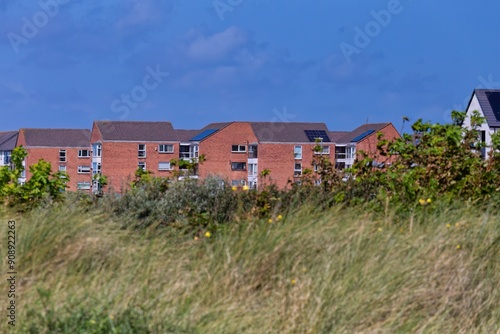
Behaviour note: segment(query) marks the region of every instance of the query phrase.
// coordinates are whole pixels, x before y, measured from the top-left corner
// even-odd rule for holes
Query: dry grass
[[[59,332],[106,333],[144,332],[161,333],[392,333],[397,332],[496,333],[500,327],[500,216],[472,208],[438,210],[432,214],[416,217],[410,233],[410,221],[400,221],[390,214],[378,220],[362,209],[336,209],[327,213],[318,213],[306,207],[279,222],[250,221],[233,226],[223,233],[198,240],[170,234],[153,235],[124,230],[106,214],[98,211],[84,212],[71,204],[63,207],[37,211],[17,218],[19,271],[18,332],[48,333]],[[1,256],[5,258],[6,224],[1,224]],[[6,331],[6,322],[3,316],[0,331]],[[3,221],[13,217],[0,212]],[[6,273],[5,260],[0,270]],[[4,304],[5,291],[0,297]]]

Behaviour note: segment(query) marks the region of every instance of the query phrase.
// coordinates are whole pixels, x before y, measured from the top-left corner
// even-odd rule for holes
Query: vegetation
[[[16,147],[12,153],[12,165],[0,167],[0,203],[4,203],[10,206],[15,206],[19,209],[25,210],[33,207],[37,205],[43,200],[61,200],[69,178],[64,172],[59,172],[52,173],[51,165],[43,159],[31,166],[29,170],[31,174],[30,178],[26,183],[22,184],[18,182],[24,170],[23,162],[27,154],[23,147]]]
[[[478,208],[473,203],[458,201],[453,207],[433,201],[411,219],[400,219],[391,208],[384,216],[362,207],[350,211],[341,205],[324,212],[306,205],[289,215],[270,220],[256,218],[228,224],[228,228],[217,232],[190,235],[176,233],[174,229],[147,229],[140,232],[121,228],[122,223],[104,210],[83,208],[71,200],[64,205],[36,209],[21,216],[5,212],[0,215],[2,220],[16,218],[18,235],[19,288],[17,329],[19,333],[166,333],[263,333],[442,332],[485,333],[494,332],[500,327],[498,256],[500,252],[500,217],[494,207]],[[0,235],[6,236],[6,224],[2,224]],[[0,331],[6,332],[6,321],[0,323]],[[7,272],[3,261],[1,271]],[[1,255],[5,258],[5,246]]]
[[[173,181],[154,177],[146,171],[138,170],[130,191],[120,196],[109,194],[94,198],[78,194],[60,195],[64,180],[43,163],[32,170],[38,181],[22,186],[17,184],[19,167],[0,171],[1,199],[13,207],[0,207],[0,220],[16,220],[19,288],[17,331],[21,333],[241,333],[461,332],[472,333],[495,332],[500,326],[500,274],[499,155],[498,151],[490,151],[488,160],[482,160],[483,147],[478,130],[483,119],[474,114],[469,131],[461,127],[465,114],[454,112],[454,124],[440,125],[417,121],[413,126],[414,133],[390,143],[380,136],[378,155],[365,155],[348,171],[339,171],[326,159],[317,154],[312,168],[304,171],[301,184],[291,183],[289,190],[281,190],[272,185],[272,170],[261,171],[262,187],[259,191],[229,186],[219,179]],[[500,137],[493,135],[493,148],[500,149]],[[1,224],[0,235],[6,240],[6,224]],[[25,158],[17,151],[15,167]],[[0,332],[7,332],[7,322],[1,322]],[[6,247],[1,247],[0,256],[5,259]],[[17,194],[30,194],[27,201]],[[29,212],[24,209],[25,203],[31,203]],[[0,270],[7,272],[5,260]]]

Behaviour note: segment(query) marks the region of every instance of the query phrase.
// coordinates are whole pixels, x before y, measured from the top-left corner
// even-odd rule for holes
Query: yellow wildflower
[[[461,247],[461,245],[457,245],[456,248],[456,249],[460,249]]]
[[[289,282],[293,285],[295,285],[296,284],[296,280],[294,279],[293,279]]]
[[[277,218],[279,220],[281,220],[283,218],[282,215],[278,215]]]
[[[273,223],[273,220],[270,218],[268,221],[268,223]]]
[[[428,202],[429,204],[432,202],[431,198],[428,198],[427,200],[427,204]]]
[[[458,227],[461,225],[458,223],[456,223],[455,226]]]
[[[378,229],[379,232],[382,232],[383,229],[380,227]]]
[[[232,189],[234,191],[238,190],[237,189],[237,187],[236,186],[232,186],[231,190]]]
[[[92,324],[96,324],[95,320],[91,319],[93,320],[90,320],[91,325]]]
[[[243,186],[243,190],[246,191],[250,190],[249,189],[249,187],[250,186],[247,185]]]
[[[195,241],[199,239],[198,235],[197,237],[196,235],[194,238]]]
[[[211,234],[208,230],[205,234],[205,235],[206,238],[210,238],[211,236]]]
[[[426,203],[427,202],[423,199],[419,199],[419,203],[422,205],[425,205]]]
[[[451,224],[447,223],[449,224],[446,224],[446,227],[449,228],[451,227]]]

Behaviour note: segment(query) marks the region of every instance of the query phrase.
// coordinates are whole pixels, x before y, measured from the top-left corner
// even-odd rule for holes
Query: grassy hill
[[[100,208],[85,208],[73,201],[21,215],[0,210],[2,273],[7,273],[6,260],[7,220],[15,219],[17,223],[17,333],[325,333],[380,332],[495,333],[500,327],[500,216],[496,210],[476,209],[473,204],[457,203],[456,207],[439,207],[439,203],[431,203],[428,210],[407,218],[397,218],[390,209],[381,215],[361,206],[348,208],[340,206],[323,213],[305,205],[280,220],[236,220],[227,223],[227,228],[199,237],[169,229],[149,229],[138,231],[122,228],[119,219]],[[10,330],[3,315],[0,332]],[[6,305],[6,292],[1,292],[2,310]]]

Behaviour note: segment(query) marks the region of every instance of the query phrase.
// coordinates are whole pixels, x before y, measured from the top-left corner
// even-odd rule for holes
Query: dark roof
[[[342,144],[347,143],[360,141],[375,132],[379,131],[391,123],[372,123],[370,124],[365,124],[361,126],[350,132],[349,132],[342,136],[337,137],[334,142]]]
[[[12,151],[16,146],[18,135],[18,131],[9,131],[7,132],[0,132],[0,151]]]
[[[288,142],[293,143],[311,143],[305,131],[308,130],[319,131],[323,131],[329,134],[327,126],[323,123],[313,123],[291,122],[250,122],[254,132],[259,142],[280,142],[284,143]]]
[[[200,130],[190,130],[180,129],[176,129],[174,130],[177,136],[177,139],[181,142],[185,142],[183,143],[189,142],[190,139],[195,136],[202,131]]]
[[[172,124],[169,122],[155,122],[133,121],[97,121],[95,122],[101,134],[104,141],[135,141],[137,142],[142,141],[178,141],[178,135],[173,128]]]
[[[216,132],[220,130],[215,128],[213,129],[208,129],[204,130],[200,133],[191,138],[190,137],[190,141],[201,141],[206,138],[210,136]]]
[[[351,132],[347,131],[330,131],[329,134],[329,136],[332,142],[339,142],[339,138],[340,139]]]
[[[207,125],[200,130],[194,135],[190,138],[189,137],[190,141],[201,141],[209,137],[219,130],[220,130],[235,122],[218,122],[216,123],[211,123]]]
[[[476,95],[488,125],[491,127],[500,127],[500,90],[496,89],[475,89],[474,92]]]
[[[35,147],[90,147],[90,130],[86,129],[19,129],[24,135],[26,146]]]

